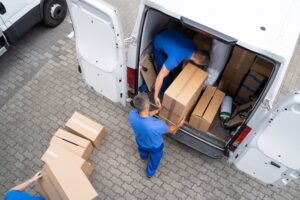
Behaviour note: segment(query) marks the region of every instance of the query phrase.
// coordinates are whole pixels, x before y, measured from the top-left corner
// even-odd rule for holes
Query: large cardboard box
[[[209,128],[215,117],[222,103],[225,96],[225,93],[224,93],[216,88],[217,87],[208,86],[201,97],[196,106],[191,116],[189,123],[190,125],[199,130],[206,132]]]
[[[73,134],[61,129],[59,129],[52,138],[50,143],[52,144],[53,143],[58,144],[64,148],[67,149],[73,153],[87,160],[93,149],[93,147],[90,141],[88,140]]]
[[[50,160],[44,166],[42,170],[43,177],[37,182],[38,188],[42,194],[47,198],[45,199],[56,200],[91,200],[95,199],[98,195],[86,176],[80,168],[73,165],[68,159],[63,159],[62,157]]]
[[[143,77],[146,83],[147,87],[149,91],[152,91],[157,76],[156,73],[154,65],[149,54],[147,54],[142,60],[140,63],[140,70]]]
[[[99,147],[106,134],[106,132],[103,126],[87,117],[77,112],[76,111],[68,121],[65,126],[67,130],[77,135],[87,139],[91,141],[95,147]]]
[[[76,155],[70,151],[58,144],[52,143],[43,155],[41,159],[43,161],[46,163],[47,163],[51,160],[59,158],[71,160],[72,164],[72,165],[77,166],[80,168],[83,166],[86,161],[82,158]]]
[[[239,47],[234,47],[231,58],[226,66],[224,71],[220,82],[218,86],[219,89],[228,93],[232,95],[234,95],[237,91],[240,85],[240,84],[249,70],[254,61],[255,57],[256,57],[255,54]]]
[[[47,163],[51,160],[59,158],[61,159],[68,160],[74,167],[78,167],[87,175],[85,176],[89,176],[91,175],[93,170],[93,166],[88,162],[83,159],[70,151],[64,148],[60,145],[52,142],[46,151],[43,155],[41,159],[43,161],[46,163]]]
[[[159,115],[161,119],[165,121],[168,125],[174,125],[178,123],[183,117],[179,116],[174,113],[163,107],[162,108],[160,111]]]
[[[268,78],[270,75],[272,71],[275,66],[274,64],[262,58],[258,57],[257,56],[252,66],[251,67],[251,71],[253,71]]]
[[[264,83],[265,77],[253,71],[250,71],[247,76],[237,94],[235,98],[235,101],[241,104],[243,104],[248,102],[252,99],[249,98],[254,95],[259,87]]]
[[[163,98],[162,106],[169,111],[181,117],[185,117],[189,113],[196,102],[200,94],[203,84],[206,79],[208,74],[204,71],[196,66],[190,63],[186,66],[173,82],[166,91]]]

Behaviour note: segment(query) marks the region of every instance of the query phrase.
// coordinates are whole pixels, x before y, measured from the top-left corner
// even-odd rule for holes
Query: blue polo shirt
[[[132,109],[129,115],[129,121],[131,125],[135,135],[136,141],[138,145],[144,148],[156,148],[160,147],[163,143],[163,135],[167,133],[168,133],[168,128],[167,124],[163,121],[151,116],[145,117],[141,117],[139,114],[137,109]]]
[[[19,190],[11,190],[7,192],[5,196],[4,200],[46,200],[41,196],[33,196],[29,194]]]
[[[167,59],[164,64],[165,64],[166,68],[170,71],[176,67],[183,61],[188,59],[192,56],[193,52],[197,49],[196,45],[192,42],[192,40],[188,38],[179,32],[173,29],[168,29],[161,32],[156,35],[153,41],[153,45],[158,48],[167,55]]]

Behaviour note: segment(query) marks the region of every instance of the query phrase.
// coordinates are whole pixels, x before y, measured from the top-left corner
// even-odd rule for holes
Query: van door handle
[[[272,161],[271,160],[270,164],[278,168],[282,167],[278,164]]]
[[[6,13],[6,9],[2,2],[0,2],[0,14],[2,14],[2,15]]]

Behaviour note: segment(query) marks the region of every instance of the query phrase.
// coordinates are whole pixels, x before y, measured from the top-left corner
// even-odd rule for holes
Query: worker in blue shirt
[[[140,93],[134,98],[133,103],[135,108],[131,110],[129,117],[129,121],[134,132],[137,145],[140,157],[145,160],[149,157],[148,165],[146,171],[147,177],[152,177],[155,173],[162,157],[164,144],[163,143],[163,134],[170,133],[174,134],[177,129],[183,125],[184,119],[180,120],[179,124],[169,126],[163,121],[152,116],[159,112],[159,109],[150,111],[150,101],[148,95],[145,93]]]
[[[41,196],[33,196],[23,191],[25,190],[25,189],[40,178],[42,177],[41,171],[37,172],[32,178],[14,187],[7,192],[4,198],[4,200],[46,200]]]
[[[173,29],[166,29],[155,36],[152,43],[152,50],[157,69],[158,75],[155,83],[154,100],[157,107],[160,108],[161,104],[159,97],[159,93],[164,93],[167,88],[169,84],[170,79],[168,75],[173,69],[179,66],[179,64],[183,62],[183,67],[189,60],[195,64],[201,66],[206,66],[209,62],[209,54],[205,51],[201,50],[197,50],[196,45],[188,38],[179,32]]]

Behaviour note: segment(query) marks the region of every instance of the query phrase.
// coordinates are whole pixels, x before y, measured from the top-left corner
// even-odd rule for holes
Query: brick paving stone
[[[14,185],[28,178],[41,168],[42,163],[40,159],[55,131],[64,124],[74,111],[78,111],[90,116],[107,127],[107,136],[104,143],[92,153],[90,161],[94,166],[94,171],[90,179],[99,194],[99,199],[258,199],[299,199],[300,193],[299,180],[295,181],[283,188],[273,188],[267,187],[230,166],[226,164],[226,159],[213,160],[167,137],[165,139],[165,153],[155,177],[148,179],[145,174],[146,162],[140,160],[131,128],[127,121],[129,106],[125,107],[117,105],[97,94],[93,90],[86,86],[81,75],[77,71],[77,65],[74,40],[67,37],[72,28],[67,18],[63,24],[54,29],[49,29],[39,25],[22,38],[17,45],[12,47],[0,60],[0,162],[0,198],[3,198],[3,194]],[[118,8],[125,30],[125,36],[129,36],[137,10],[139,0],[110,0]],[[300,83],[299,56],[300,46],[299,41],[282,87],[278,96],[284,95],[290,90],[299,88]],[[35,188],[31,187],[29,191],[35,193]]]

